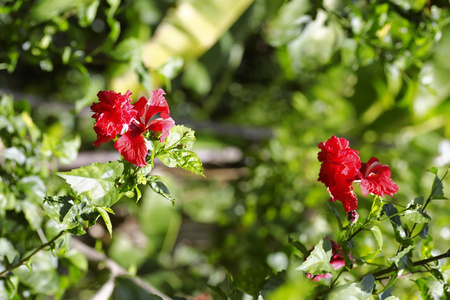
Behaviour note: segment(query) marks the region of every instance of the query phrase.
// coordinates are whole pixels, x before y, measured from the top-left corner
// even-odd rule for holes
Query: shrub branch
[[[43,244],[28,255],[20,260],[20,261],[7,267],[7,268],[0,273],[0,277],[5,277],[8,273],[17,268],[25,264],[39,252],[48,248],[50,248],[53,243],[66,232],[62,230],[59,234],[52,239],[46,243]]]
[[[425,259],[417,261],[412,264],[414,266],[423,266],[431,262],[433,262],[441,259],[450,257],[450,248],[448,251],[442,254]],[[373,273],[372,274],[377,280],[381,276],[390,273],[397,270],[398,269],[396,265],[392,264],[389,268],[384,269]]]

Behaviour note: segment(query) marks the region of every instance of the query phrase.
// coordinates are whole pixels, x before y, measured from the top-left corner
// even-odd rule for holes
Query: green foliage
[[[318,1],[302,0],[280,1],[143,1],[102,0],[0,1],[0,78],[2,95],[0,106],[0,269],[5,270],[0,281],[0,295],[10,299],[39,298],[46,294],[59,298],[89,298],[108,280],[111,258],[145,281],[158,287],[173,298],[188,298],[207,293],[218,299],[243,299],[243,292],[265,299],[358,298],[403,299],[419,297],[426,299],[444,298],[448,293],[448,207],[444,188],[448,183],[448,150],[443,146],[450,136],[448,90],[449,4],[444,1]],[[81,147],[83,152],[92,151],[92,123],[85,109],[101,89],[133,90],[135,97],[162,84],[169,90],[172,116],[191,121],[200,144],[237,147],[243,156],[239,161],[202,164],[192,147],[195,132],[183,126],[176,126],[164,144],[153,140],[147,168],[137,168],[126,161],[77,167],[70,165]],[[317,183],[317,144],[333,135],[346,136],[362,153],[372,153],[389,166],[400,191],[393,197],[369,199],[358,195],[359,222],[348,224],[340,203],[330,203],[327,191]],[[330,272],[329,255],[323,244],[308,252],[324,235],[340,243],[346,267],[334,276],[315,282],[304,272]],[[158,298],[144,285],[122,276],[116,277],[113,298]],[[71,250],[59,235],[76,235],[106,255],[98,262]],[[155,157],[170,168],[180,167],[195,174],[203,174],[205,168],[212,168],[208,180],[197,181],[191,177],[171,177],[153,161]],[[265,265],[278,266],[287,269],[275,274]],[[431,165],[440,165],[429,170],[435,179],[424,174]],[[15,264],[26,261],[32,270]],[[118,201],[123,195],[137,201]]]
[[[183,126],[177,125],[171,129],[171,133],[161,146],[155,146],[155,156],[169,168],[180,167],[188,171],[190,171],[196,174],[203,175],[203,169],[201,161],[195,152],[191,151],[192,146],[195,141],[194,131]]]
[[[64,179],[81,199],[91,206],[109,207],[119,200],[120,196],[116,186],[116,180],[123,171],[123,165],[120,161],[116,161],[103,164],[97,163],[67,172],[58,173],[58,175]]]
[[[313,275],[317,275],[325,273],[335,273],[335,269],[331,266],[330,262],[332,254],[331,242],[325,239],[320,241],[314,248],[309,255],[304,263],[296,269],[299,270],[304,271]]]
[[[49,168],[56,157],[62,163],[69,163],[76,157],[80,143],[79,136],[58,142],[50,133],[43,133],[35,126],[26,112],[19,114],[15,113],[11,97],[4,96],[1,101],[0,119],[4,126],[2,130],[1,148],[2,154],[0,187],[2,191],[1,199],[4,204],[0,213],[1,230],[0,275],[2,279],[2,290],[11,299],[24,293],[32,295],[50,295],[61,297],[67,288],[82,279],[87,270],[87,259],[74,250],[69,250],[71,238],[61,239],[63,235],[83,235],[101,217],[111,237],[113,232],[113,224],[109,214],[115,214],[111,208],[123,195],[133,195],[135,190],[139,201],[140,195],[139,185],[147,185],[158,194],[173,202],[175,201],[160,176],[150,174],[155,153],[150,157],[151,161],[147,167],[140,168],[127,162],[115,161],[104,163],[96,163],[56,174],[66,182],[68,186],[60,185],[56,188],[48,189],[45,182],[51,179],[56,179]],[[176,163],[170,167],[182,166],[187,170],[202,174],[201,161],[191,149],[195,140],[194,131],[179,125],[180,130],[170,134],[166,144],[158,147],[158,155]],[[60,264],[68,268],[69,273],[63,276],[57,271]],[[190,157],[178,153],[189,150]],[[119,284],[117,291],[118,295],[123,292]],[[48,196],[49,191],[58,195]],[[152,294],[155,299],[161,299]],[[35,166],[39,161],[40,167]],[[44,225],[48,230],[43,231]]]

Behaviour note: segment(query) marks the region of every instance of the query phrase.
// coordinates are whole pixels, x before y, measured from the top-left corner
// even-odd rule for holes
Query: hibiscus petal
[[[155,117],[159,112],[159,117],[165,119],[170,117],[170,113],[168,105],[164,97],[165,92],[161,89],[151,92],[150,98],[148,100],[144,97],[141,97],[134,105],[134,109],[138,110],[138,118],[139,122],[145,126],[148,126],[154,116]]]
[[[387,165],[380,164],[378,158],[373,157],[367,162],[369,163],[362,164],[361,171],[361,181],[360,185],[361,189],[363,195],[366,196],[370,193],[384,197],[387,195],[391,196],[398,191],[398,186],[392,181],[390,167]]]
[[[333,201],[338,200],[342,202],[345,211],[348,213],[349,211],[356,210],[358,205],[358,200],[353,190],[353,186],[352,183],[342,183],[334,186],[328,187],[328,191],[332,199],[331,200]]]
[[[145,159],[148,153],[146,142],[141,130],[137,127],[133,125],[131,129],[121,136],[114,144],[114,146],[124,158],[127,161],[136,165],[140,167],[145,167],[146,163]]]
[[[359,170],[361,166],[361,162],[357,151],[349,147],[349,143],[346,139],[333,136],[330,139],[323,143],[319,143],[318,146],[321,150],[318,154],[318,159],[322,162],[319,174],[318,180],[325,184],[331,197],[330,201],[334,201],[338,200],[342,202],[346,212],[356,210],[357,206],[357,198],[353,190],[353,181],[357,180],[360,176]]]
[[[113,91],[101,91],[97,94],[100,101],[91,105],[91,110],[95,113],[91,116],[97,121],[93,128],[97,134],[97,139],[94,143],[95,146],[101,146],[99,145],[113,139],[119,134],[123,133],[137,113],[137,112],[130,103],[131,99],[130,98],[131,92],[129,91],[123,95],[116,93]]]
[[[168,118],[166,119],[160,119],[152,120],[149,125],[148,129],[153,131],[154,132],[160,132],[161,134],[160,138],[160,142],[163,142],[170,133],[170,129],[176,124],[172,118]]]

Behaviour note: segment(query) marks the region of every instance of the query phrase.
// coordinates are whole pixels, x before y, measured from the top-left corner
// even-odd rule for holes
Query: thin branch
[[[48,242],[43,244],[27,256],[23,258],[18,262],[15,264],[11,265],[3,271],[0,273],[0,277],[3,277],[13,270],[23,265],[24,265],[33,257],[39,252],[48,248],[60,237],[65,233],[65,231],[61,231],[60,233]]]
[[[91,247],[76,239],[71,239],[72,247],[76,249],[82,253],[89,261],[100,262],[105,262],[107,267],[110,271],[110,276],[108,280],[96,294],[90,300],[99,299],[107,299],[111,296],[114,289],[114,281],[115,277],[121,276],[128,275],[128,278],[132,281],[138,286],[150,293],[158,296],[164,300],[170,300],[172,299],[148,283],[140,279],[140,278],[129,275],[128,272],[115,261]]]
[[[413,262],[412,266],[423,266],[431,262],[433,262],[441,259],[450,257],[450,248],[447,252],[440,255],[435,256],[425,259],[414,262]],[[377,277],[396,271],[398,267],[394,264],[393,264],[388,268],[384,269],[373,273],[372,274],[375,278],[380,279]]]

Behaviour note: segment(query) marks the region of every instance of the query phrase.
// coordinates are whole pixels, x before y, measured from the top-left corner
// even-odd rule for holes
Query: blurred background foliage
[[[337,240],[339,227],[332,208],[345,220],[341,203],[330,203],[326,188],[318,182],[317,144],[334,135],[348,138],[364,162],[375,156],[391,167],[393,180],[399,185],[399,192],[390,201],[404,207],[416,196],[428,196],[433,176],[425,170],[450,164],[450,89],[447,81],[450,76],[449,51],[450,47],[449,2],[441,0],[352,1],[348,0],[244,0],[105,0],[0,0],[0,93],[14,96],[16,111],[28,110],[39,129],[56,139],[81,137],[81,153],[72,165],[59,167],[65,169],[111,157],[91,146],[95,136],[89,107],[99,90],[132,91],[134,100],[155,88],[164,87],[174,120],[196,130],[197,150],[204,161],[206,179],[172,173],[157,168],[177,200],[174,209],[167,200],[146,192],[138,203],[125,198],[114,206],[114,233],[111,239],[102,225],[94,226],[83,240],[170,296],[193,296],[211,292],[208,286],[225,285],[229,273],[239,288],[248,293],[244,272],[259,267],[274,273],[299,260],[287,238],[292,237],[311,247],[325,235]],[[450,240],[449,207],[445,201],[435,201],[427,213],[434,219],[429,228],[436,253],[444,251]],[[84,299],[95,292],[106,278],[94,267],[65,293],[66,299]],[[399,279],[392,293],[401,298],[420,299],[420,293],[408,279]],[[360,254],[376,252],[377,242],[370,235],[358,237],[354,252]],[[124,279],[116,282],[115,298],[125,299],[137,291]],[[394,239],[391,226],[382,227],[385,238],[384,248],[378,259],[384,260],[397,250],[390,247],[389,239]],[[277,293],[286,297],[307,283],[294,279]],[[359,195],[359,215],[366,216],[372,202]]]

